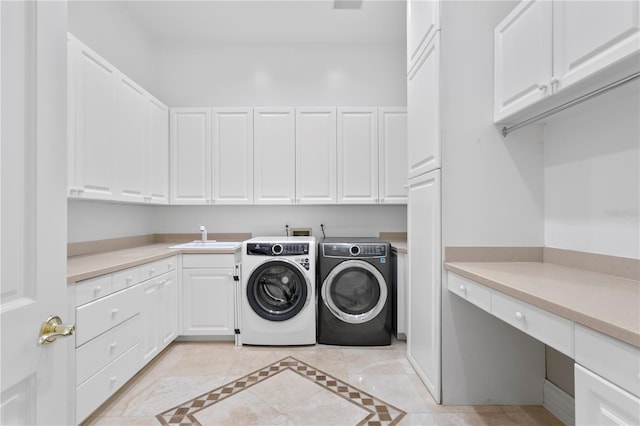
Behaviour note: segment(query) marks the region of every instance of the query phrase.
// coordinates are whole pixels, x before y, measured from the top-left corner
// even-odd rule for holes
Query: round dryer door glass
[[[329,274],[322,285],[321,297],[324,303],[335,317],[349,323],[358,324],[366,322],[377,316],[383,309],[387,300],[387,285],[381,273],[373,266],[366,262],[358,260],[352,260],[339,263]]]
[[[292,318],[302,310],[307,302],[309,284],[304,274],[294,263],[284,260],[268,261],[255,269],[248,280],[247,289],[247,296],[249,304],[256,314],[265,319],[273,321],[284,321]]]

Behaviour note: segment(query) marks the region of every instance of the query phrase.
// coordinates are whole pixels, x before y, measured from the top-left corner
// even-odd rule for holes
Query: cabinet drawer
[[[111,274],[101,276],[82,281],[75,285],[75,292],[76,306],[78,306],[108,295],[112,292],[112,278]]]
[[[575,329],[575,361],[640,398],[640,349],[634,347],[590,329],[576,324]]]
[[[112,274],[112,280],[113,290],[117,291],[139,283],[140,281],[140,272],[138,267],[134,267],[119,271]]]
[[[183,268],[198,268],[202,267],[211,268],[233,268],[235,263],[235,256],[232,254],[185,254],[182,258],[182,264]]]
[[[575,363],[575,425],[640,425],[640,399],[632,395],[597,375]]]
[[[484,310],[489,312],[491,306],[490,302],[491,298],[491,293],[490,289],[467,279],[451,273],[448,273],[448,287],[449,291],[459,296]]]
[[[96,338],[77,348],[76,353],[76,384],[79,385],[114,360],[130,349],[138,343],[141,332],[141,326],[140,315],[136,315],[126,321]]]
[[[138,313],[140,309],[139,305],[141,284],[135,286],[81,306],[76,309],[76,322],[77,326],[76,337],[76,347],[81,345]]]
[[[572,358],[574,353],[573,348],[573,322],[498,292],[492,290],[491,297],[491,313],[511,325]]]
[[[81,385],[76,388],[76,420],[78,424],[89,415],[133,376],[140,369],[140,345],[136,345],[122,355]]]
[[[170,271],[176,269],[177,263],[177,256],[172,256],[167,258],[145,264],[140,267],[140,280],[143,281],[157,276]]]

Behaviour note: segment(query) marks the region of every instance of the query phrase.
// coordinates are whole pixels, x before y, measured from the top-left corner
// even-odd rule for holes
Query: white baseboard
[[[545,379],[543,394],[543,406],[566,425],[571,426],[575,426],[575,405],[574,398],[559,388],[549,381]]]

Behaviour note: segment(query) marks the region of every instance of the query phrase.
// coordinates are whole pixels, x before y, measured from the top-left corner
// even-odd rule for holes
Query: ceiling
[[[333,0],[264,0],[154,1],[125,1],[125,6],[132,16],[150,37],[159,42],[204,43],[266,43],[404,43],[406,36],[405,0],[363,0],[360,9],[333,9]]]

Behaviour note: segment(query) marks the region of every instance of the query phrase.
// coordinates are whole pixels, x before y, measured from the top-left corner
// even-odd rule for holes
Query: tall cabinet
[[[407,354],[409,361],[436,401],[441,402],[441,379],[440,375],[441,339],[440,313],[441,299],[441,192],[440,169],[441,165],[440,112],[440,83],[439,74],[440,64],[439,13],[440,6],[438,1],[414,1],[409,3],[407,10],[409,63],[407,80],[408,186],[408,239],[409,279],[407,317]]]

